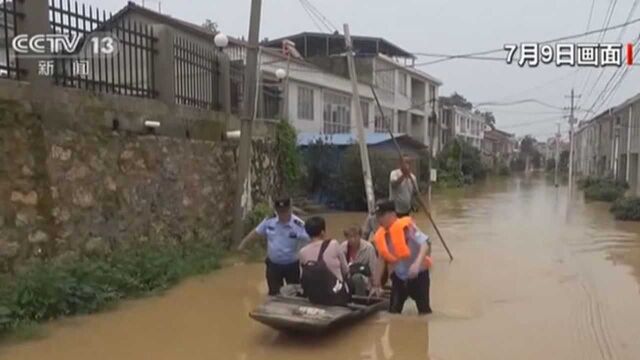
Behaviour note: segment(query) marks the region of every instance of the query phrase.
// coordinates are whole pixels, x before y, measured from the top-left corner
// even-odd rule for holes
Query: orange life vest
[[[393,252],[390,251],[386,240],[387,230],[381,226],[379,227],[374,236],[374,241],[377,251],[385,260],[387,262],[392,264],[410,257],[411,253],[405,237],[405,229],[413,224],[413,219],[407,216],[407,217],[398,218],[391,226],[388,231],[393,248]],[[424,264],[426,268],[430,268],[432,264],[431,258],[427,255],[424,260]]]

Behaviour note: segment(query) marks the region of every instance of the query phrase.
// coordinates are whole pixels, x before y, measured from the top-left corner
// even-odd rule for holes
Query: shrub
[[[450,184],[461,184],[471,183],[486,177],[487,170],[482,163],[481,158],[480,151],[476,148],[464,141],[456,139],[447,144],[437,157],[437,167],[441,173],[445,174],[445,180]]]
[[[582,179],[578,182],[578,186],[584,190],[586,199],[591,200],[611,202],[623,196],[628,186],[625,182],[620,181],[607,178],[598,178],[589,177]]]
[[[511,169],[505,164],[503,163],[499,165],[498,171],[498,175],[501,176],[510,176],[511,174]]]
[[[282,177],[282,189],[291,189],[298,185],[298,182],[302,175],[300,170],[301,168],[301,161],[300,156],[297,150],[297,135],[294,127],[287,120],[282,120],[277,123],[276,132],[277,166],[278,170]]]
[[[640,198],[636,197],[631,197],[629,198],[622,198],[615,201],[611,209],[611,211],[616,219],[621,220],[625,220],[640,221]]]
[[[40,262],[10,278],[5,277],[0,288],[0,332],[15,328],[21,325],[44,321],[67,315],[92,313],[100,310],[119,299],[138,296],[167,288],[188,275],[204,273],[218,268],[221,251],[217,244],[200,242],[182,246],[160,245],[155,244],[138,246],[132,250],[119,250],[106,259],[88,258],[69,263]]]

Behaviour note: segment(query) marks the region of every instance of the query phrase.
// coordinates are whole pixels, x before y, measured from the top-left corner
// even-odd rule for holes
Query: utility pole
[[[554,181],[555,187],[559,186],[558,176],[559,164],[559,157],[560,159],[559,153],[561,134],[561,125],[560,121],[558,121],[557,126],[558,127],[556,135],[555,148],[555,155],[554,159],[555,159]]]
[[[625,180],[628,183],[630,179],[630,158],[631,152],[630,154],[631,146],[631,140],[632,118],[633,113],[632,108],[632,103],[629,107],[628,115],[627,128],[626,161],[626,165]]]
[[[238,166],[234,207],[233,240],[236,244],[239,243],[243,235],[243,217],[244,213],[243,204],[243,199],[250,165],[253,121],[255,116],[257,83],[259,36],[261,9],[262,0],[252,0],[251,5],[251,10],[245,74],[244,95],[242,113],[240,121],[240,138],[238,158]]]
[[[569,177],[568,182],[569,193],[571,196],[573,177],[573,167],[574,145],[574,129],[575,119],[574,115],[575,107],[575,98],[580,98],[580,96],[574,94],[574,89],[572,88],[570,96],[569,95],[570,100],[570,104],[569,126],[570,124],[569,137],[570,146],[569,153]]]
[[[360,98],[357,81],[357,76],[353,54],[353,48],[348,24],[344,24],[344,31],[348,68],[352,86],[353,97],[355,104],[356,125],[363,175],[369,214],[373,214],[375,207],[375,200],[370,166],[363,122],[362,111],[360,104]]]

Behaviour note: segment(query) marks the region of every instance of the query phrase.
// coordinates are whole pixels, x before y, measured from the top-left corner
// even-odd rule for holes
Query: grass
[[[223,253],[219,247],[212,243],[198,243],[189,245],[148,245],[138,246],[134,249],[117,251],[107,258],[87,258],[71,263],[59,263],[43,261],[33,265],[14,276],[3,278],[0,293],[0,334],[12,333],[12,337],[29,337],[38,333],[36,324],[64,316],[94,313],[105,309],[122,299],[139,297],[165,290],[187,276],[209,272],[218,268],[220,259]]]
[[[130,248],[117,250],[107,257],[88,257],[72,262],[40,261],[12,276],[0,275],[0,338],[7,337],[18,340],[36,338],[42,336],[42,329],[38,324],[64,316],[94,313],[111,308],[120,300],[152,295],[167,289],[186,277],[210,272],[220,267],[222,258],[230,254],[222,249],[224,241],[216,240],[202,240],[179,244],[147,243]],[[259,203],[246,218],[245,229],[253,229],[266,217],[273,214],[269,207]],[[265,252],[265,242],[256,242],[250,247],[246,257],[250,261],[263,260]]]

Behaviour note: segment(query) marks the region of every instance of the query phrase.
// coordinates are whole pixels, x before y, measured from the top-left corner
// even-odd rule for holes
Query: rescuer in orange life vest
[[[389,200],[381,200],[376,205],[376,214],[379,226],[374,236],[374,243],[380,256],[376,268],[377,275],[373,277],[374,285],[374,293],[380,294],[380,273],[384,267],[385,261],[390,267],[392,284],[389,313],[401,313],[406,300],[409,296],[415,301],[420,314],[427,314],[431,313],[429,290],[430,286],[429,269],[431,265],[431,243],[429,237],[417,228],[412,218],[408,216],[398,218],[394,202]]]

